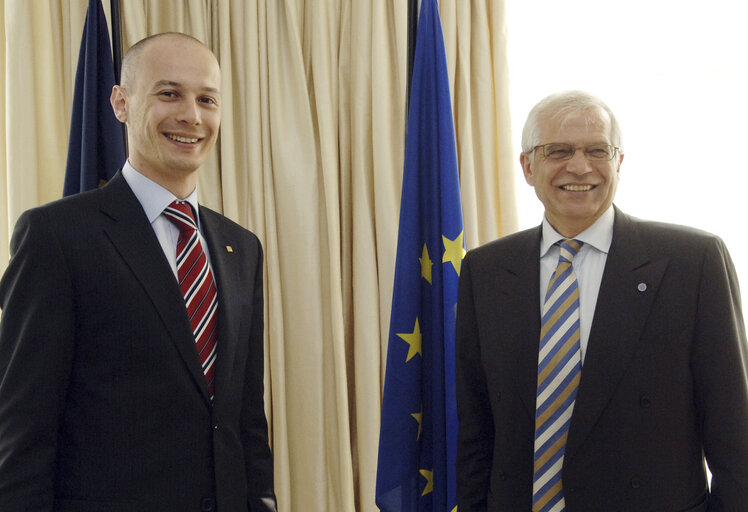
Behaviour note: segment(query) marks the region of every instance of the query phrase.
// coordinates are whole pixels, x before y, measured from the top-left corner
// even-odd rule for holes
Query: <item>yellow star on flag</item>
[[[432,268],[433,262],[430,260],[426,244],[424,244],[421,258],[419,258],[421,265],[421,277],[425,278],[432,285]]]
[[[423,416],[422,412],[418,412],[420,413],[412,413],[411,415],[418,423],[419,427],[417,436],[417,440],[419,440],[422,432],[422,416]]]
[[[396,333],[399,337],[409,344],[410,348],[406,359],[406,363],[417,354],[422,354],[422,335],[419,324],[418,318],[416,318],[414,330],[412,333]]]
[[[429,493],[433,492],[433,471],[424,470],[420,470],[420,473],[427,481],[425,488],[422,494],[424,496]]]
[[[455,240],[451,240],[444,236],[442,236],[445,249],[442,261],[442,263],[451,262],[459,277],[461,261],[466,254],[463,241],[464,233],[463,230]]]

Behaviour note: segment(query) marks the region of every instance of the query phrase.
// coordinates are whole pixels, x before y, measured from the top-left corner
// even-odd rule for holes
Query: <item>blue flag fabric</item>
[[[110,179],[124,163],[126,158],[123,127],[114,115],[109,99],[115,82],[114,68],[106,19],[100,0],[90,0],[83,32],[76,76],[74,97],[63,196],[69,195],[96,188],[102,183]]]
[[[423,0],[418,25],[407,133],[394,287],[382,409],[376,492],[376,504],[383,512],[452,511],[456,509],[456,464],[457,424],[454,357],[456,301],[460,264],[465,254],[456,148],[444,42],[436,0]]]

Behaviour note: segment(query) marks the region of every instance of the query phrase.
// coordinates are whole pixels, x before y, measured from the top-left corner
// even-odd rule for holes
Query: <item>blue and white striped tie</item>
[[[580,331],[579,322],[579,290],[576,276],[571,261],[584,243],[568,239],[560,242],[560,256],[558,265],[549,283],[543,308],[538,363],[538,373],[534,451],[533,512],[561,512],[566,510],[561,475],[567,436],[581,373]]]

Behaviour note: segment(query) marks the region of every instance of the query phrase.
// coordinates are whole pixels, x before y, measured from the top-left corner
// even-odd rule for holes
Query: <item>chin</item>
[[[171,167],[176,171],[187,173],[191,173],[197,170],[203,163],[204,159],[198,160],[187,160],[189,161],[181,160],[175,160],[171,162]]]

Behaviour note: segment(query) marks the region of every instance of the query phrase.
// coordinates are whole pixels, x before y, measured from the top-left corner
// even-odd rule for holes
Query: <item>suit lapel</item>
[[[122,175],[118,173],[107,186],[102,188],[100,208],[101,212],[113,221],[103,229],[140,284],[145,289],[186,366],[206,400],[209,401],[207,387],[195,346],[194,337],[187,316],[183,298],[169,265],[163,254],[163,250],[140,204]]]
[[[580,385],[567,441],[566,458],[571,460],[589,434],[615,391],[638,344],[652,304],[668,264],[667,260],[651,261],[638,235],[635,222],[616,208],[613,240],[604,271],[582,371]]]
[[[201,206],[200,211],[201,224],[210,254],[212,270],[215,278],[218,296],[219,318],[219,326],[217,347],[216,376],[215,388],[217,397],[221,396],[221,390],[228,390],[231,377],[231,371],[238,347],[240,323],[243,317],[242,309],[245,304],[240,300],[242,296],[239,289],[241,285],[239,267],[242,262],[246,263],[248,255],[239,253],[239,248],[235,245],[237,241],[231,239],[222,228],[223,219],[216,213]]]
[[[501,332],[502,344],[508,356],[506,370],[515,375],[513,379],[518,393],[529,414],[534,418],[537,380],[537,362],[540,332],[539,273],[539,260],[541,228],[525,232],[518,244],[518,249],[506,255],[510,257],[503,265],[508,274],[507,285],[497,286],[501,293],[512,295],[502,302],[508,305],[508,314],[501,313],[500,321],[503,325],[496,326]]]

